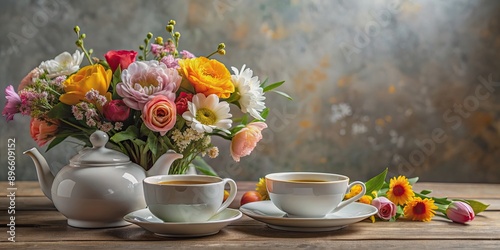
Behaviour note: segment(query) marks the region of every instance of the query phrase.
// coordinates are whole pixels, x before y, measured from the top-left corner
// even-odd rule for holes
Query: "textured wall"
[[[295,98],[291,102],[272,94],[267,94],[267,105],[272,109],[264,139],[252,156],[245,158],[237,165],[229,158],[228,143],[220,141],[221,156],[211,162],[221,175],[241,180],[254,180],[267,173],[286,170],[323,171],[341,173],[363,180],[389,167],[392,175],[420,176],[423,181],[500,182],[500,18],[500,1],[301,1],[297,0],[247,1],[238,0],[196,1],[73,1],[67,0],[45,1],[9,0],[0,2],[0,85],[3,90],[8,84],[17,85],[22,78],[42,61],[51,59],[61,51],[75,51],[73,26],[78,24],[87,35],[86,47],[94,49],[96,55],[102,55],[109,49],[137,49],[148,31],[165,36],[164,27],[170,18],[177,20],[177,30],[182,33],[181,47],[199,55],[207,54],[214,50],[219,42],[226,42],[227,55],[219,59],[227,65],[240,67],[244,63],[262,78],[268,77],[272,80],[287,80],[282,89]],[[33,164],[21,151],[35,146],[28,133],[28,118],[16,115],[15,120],[7,123],[1,118],[0,165],[6,166],[7,138],[15,138],[17,149],[17,179],[36,180]],[[73,143],[69,142],[46,154],[55,173],[76,150]],[[7,170],[2,167],[0,179],[6,180]]]

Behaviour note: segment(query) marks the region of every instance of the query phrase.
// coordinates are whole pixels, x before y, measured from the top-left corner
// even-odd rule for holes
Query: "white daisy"
[[[206,97],[201,92],[193,96],[192,102],[188,102],[188,110],[182,114],[182,116],[192,128],[199,132],[206,132],[211,133],[216,128],[230,134],[228,130],[231,127],[232,123],[230,111],[229,103],[225,102],[219,102],[219,98],[214,93]]]
[[[253,76],[253,71],[248,68],[245,69],[246,65],[243,65],[240,71],[236,67],[231,67],[234,73],[231,77],[233,83],[240,97],[238,101],[240,105],[241,109],[243,113],[248,113],[255,118],[260,120],[264,120],[259,113],[265,109],[265,105],[264,101],[265,99],[263,90],[260,86],[260,82],[257,76]]]

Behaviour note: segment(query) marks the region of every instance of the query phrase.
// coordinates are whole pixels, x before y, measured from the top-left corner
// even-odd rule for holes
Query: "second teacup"
[[[222,179],[218,177],[198,175],[160,175],[145,178],[143,182],[144,186],[144,194],[147,206],[154,215],[164,221],[169,222],[201,222],[206,221],[229,206],[236,196],[237,188],[236,184],[233,180],[228,178]],[[223,203],[224,188],[227,183],[230,187],[229,196]]]
[[[328,173],[306,172],[285,172],[281,173],[276,173],[265,175],[267,189],[271,200],[274,205],[281,210],[287,213],[288,217],[321,218],[329,213],[336,212],[348,204],[357,200],[365,194],[366,188],[363,182],[356,181],[349,184],[349,179],[347,176]],[[363,191],[348,200],[342,201],[346,193],[356,184],[361,185]]]

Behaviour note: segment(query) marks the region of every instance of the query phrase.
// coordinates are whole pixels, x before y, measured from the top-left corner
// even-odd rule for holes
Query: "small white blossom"
[[[85,53],[76,50],[72,56],[70,53],[66,52],[61,53],[52,60],[45,61],[40,64],[39,68],[47,73],[47,77],[51,78],[64,75],[69,75],[75,72],[79,69]]]

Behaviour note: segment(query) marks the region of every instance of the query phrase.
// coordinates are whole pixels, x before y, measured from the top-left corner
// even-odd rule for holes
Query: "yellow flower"
[[[362,190],[362,186],[357,184],[358,185],[354,185],[350,190],[350,192],[345,195],[344,199],[349,199],[355,196],[361,192]]]
[[[231,75],[225,65],[214,59],[210,59],[203,57],[194,58],[179,60],[180,71],[194,87],[196,93],[202,93],[206,96],[211,94],[215,94],[220,98],[227,98],[236,90],[231,80]]]
[[[390,180],[389,189],[387,193],[387,198],[391,201],[397,205],[403,205],[405,204],[414,197],[414,193],[410,184],[407,178],[403,176],[398,176],[400,177],[395,177]]]
[[[362,203],[370,205],[373,199],[373,197],[369,195],[365,195],[363,196],[359,199],[360,204],[361,203]]]
[[[269,196],[267,191],[265,178],[260,178],[258,183],[256,185],[256,191],[262,196],[262,200],[269,200]]]
[[[107,92],[111,81],[112,73],[111,69],[106,70],[103,66],[99,64],[92,65],[86,66],[82,68],[74,74],[69,77],[63,84],[65,93],[60,96],[59,100],[64,103],[70,105],[74,105],[85,99],[86,93],[92,89],[96,90],[102,95],[106,96],[109,101],[111,98],[111,93]]]
[[[420,197],[415,197],[415,198],[409,201],[404,208],[404,215],[405,217],[413,220],[426,221],[430,221],[435,214],[435,210],[439,208],[434,204],[434,200],[426,198],[422,200]]]

